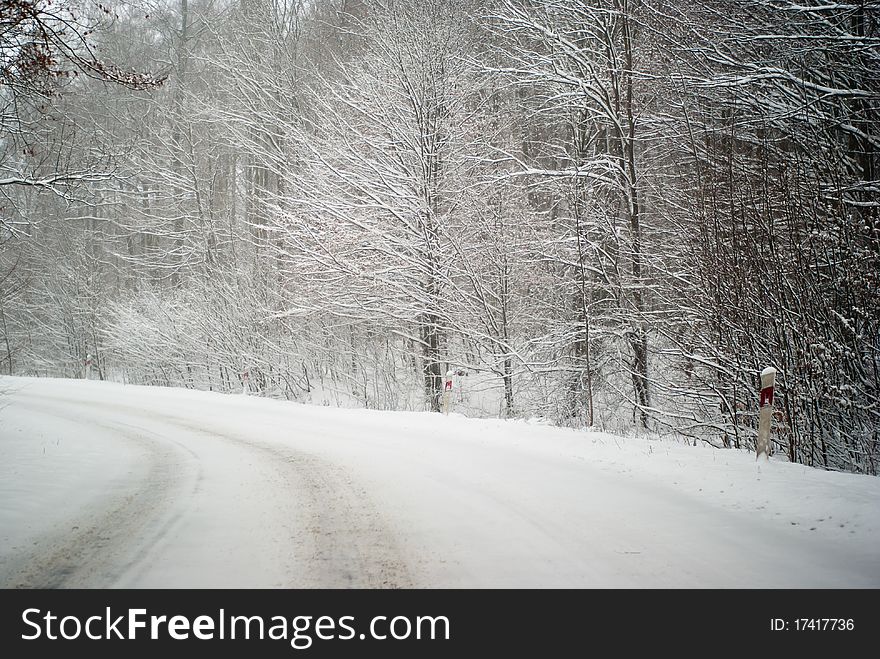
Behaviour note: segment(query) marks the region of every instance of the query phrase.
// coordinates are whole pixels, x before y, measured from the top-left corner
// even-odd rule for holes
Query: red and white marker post
[[[756,447],[756,461],[763,452],[767,460],[769,460],[770,442],[770,434],[773,409],[773,402],[775,381],[777,370],[772,367],[767,367],[761,373],[761,386],[759,404],[759,420],[758,435]]]
[[[445,379],[443,397],[443,413],[448,415],[450,398],[452,393],[454,371],[450,370],[446,373]]]

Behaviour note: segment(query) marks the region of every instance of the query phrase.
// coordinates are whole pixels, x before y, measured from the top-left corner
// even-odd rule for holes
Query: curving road
[[[755,464],[754,456],[514,423],[425,414],[337,410],[244,397],[83,381],[0,378],[0,581],[5,588],[230,587],[637,587],[880,587],[880,519],[878,479],[822,472],[784,463]]]
[[[6,416],[32,430],[47,434],[88,434],[89,441],[129,463],[124,479],[115,476],[84,505],[46,530],[34,519],[35,540],[3,553],[0,580],[7,587],[53,588],[64,587],[401,587],[410,585],[406,571],[376,513],[341,470],[293,447],[269,445],[197,426],[196,421],[128,406],[31,393],[17,396]]]

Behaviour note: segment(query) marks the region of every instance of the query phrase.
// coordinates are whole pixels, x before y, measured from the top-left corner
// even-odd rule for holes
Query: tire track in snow
[[[299,524],[291,529],[289,542],[295,566],[288,583],[278,585],[299,588],[403,588],[413,585],[409,570],[400,552],[393,534],[363,488],[343,468],[317,456],[286,445],[267,443],[194,425],[191,419],[116,403],[108,404],[66,397],[40,394],[35,397],[67,404],[96,406],[105,414],[115,410],[128,416],[138,416],[153,424],[158,423],[211,439],[219,439],[269,461],[277,471],[284,490],[278,494],[294,506],[299,514]],[[138,549],[137,556],[142,557],[163,537],[170,526],[182,522],[180,512]],[[130,512],[129,521],[137,517],[136,512],[125,505],[107,515],[104,523],[115,524]],[[71,548],[82,554],[91,542],[89,533],[80,533],[70,540]],[[89,419],[88,423],[115,430],[132,425],[113,421],[104,426]],[[166,440],[186,450],[198,461],[198,456],[179,442]],[[149,491],[157,481],[147,477],[144,487]],[[92,548],[95,556],[106,550],[103,544]],[[138,563],[134,557],[120,574]],[[190,495],[198,488],[199,475]],[[162,494],[150,492],[149,496],[155,498]],[[62,583],[67,586],[71,579],[66,578]],[[41,587],[60,587],[53,583]],[[102,526],[99,521],[92,528]]]
[[[283,495],[293,497],[295,504],[305,516],[305,526],[291,538],[294,550],[307,569],[296,575],[287,587],[306,588],[402,588],[412,586],[409,571],[396,545],[393,535],[383,522],[378,511],[369,500],[366,490],[358,486],[342,468],[314,455],[297,450],[292,447],[267,444],[195,426],[186,419],[164,414],[162,419],[188,431],[223,440],[263,454],[285,469],[290,489]],[[128,413],[139,411],[126,407]]]
[[[148,431],[118,422],[101,422],[74,412],[59,409],[57,405],[40,404],[36,399],[49,397],[31,396],[26,400],[16,399],[16,406],[30,408],[42,414],[86,427],[95,427],[107,430],[135,447],[148,460],[135,485],[120,492],[108,494],[106,500],[97,506],[84,510],[73,519],[69,531],[61,531],[42,537],[35,542],[36,549],[25,551],[10,559],[11,566],[4,579],[5,588],[106,588],[115,586],[121,577],[140,561],[151,547],[167,534],[169,529],[180,521],[181,513],[175,506],[176,501],[198,489],[202,474],[190,451],[178,443],[159,437]]]

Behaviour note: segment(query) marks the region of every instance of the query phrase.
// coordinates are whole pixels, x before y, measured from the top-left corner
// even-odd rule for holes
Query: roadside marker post
[[[767,367],[761,373],[761,384],[759,404],[759,422],[758,435],[756,447],[756,461],[763,453],[766,459],[769,460],[770,452],[770,434],[773,411],[773,402],[775,381],[777,370],[772,367]]]
[[[448,415],[451,393],[452,395],[454,371],[450,370],[446,372],[443,396],[443,413]]]

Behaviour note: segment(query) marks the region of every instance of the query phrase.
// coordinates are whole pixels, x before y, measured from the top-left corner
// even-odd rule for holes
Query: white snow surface
[[[393,588],[880,588],[880,478],[829,472],[774,459],[756,462],[754,454],[647,438],[627,438],[524,421],[469,419],[460,415],[339,409],[217,393],[80,380],[0,378],[0,587],[174,588]]]

